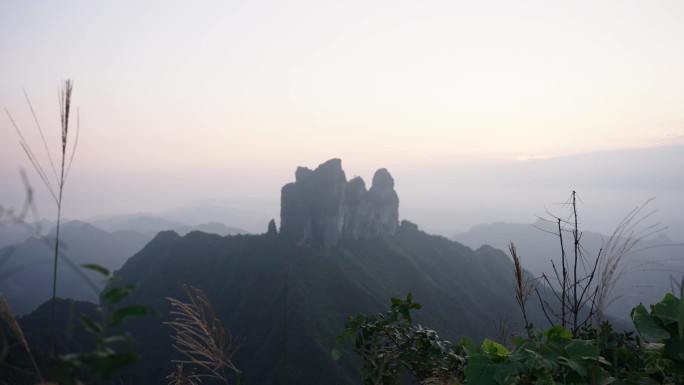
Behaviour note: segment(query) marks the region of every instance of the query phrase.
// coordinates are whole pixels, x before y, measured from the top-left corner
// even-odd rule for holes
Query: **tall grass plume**
[[[201,378],[212,378],[219,379],[228,385],[228,376],[225,369],[232,371],[239,378],[240,371],[231,360],[243,342],[239,339],[234,339],[230,331],[226,331],[215,314],[213,306],[202,290],[186,284],[181,285],[190,302],[184,302],[174,298],[166,297],[174,309],[170,313],[175,317],[173,321],[164,322],[176,332],[172,337],[174,349],[182,355],[182,359],[172,361],[179,365],[176,372],[167,378],[177,381],[182,379],[186,383],[201,382]],[[184,374],[182,365],[195,365],[205,369],[207,373],[194,373]]]
[[[25,97],[38,132],[52,172],[50,176],[22,132],[10,113],[6,108],[5,110],[12,124],[20,139],[20,144],[32,165],[54,200],[57,208],[56,229],[54,248],[51,309],[51,356],[55,356],[56,326],[56,304],[57,270],[60,251],[60,235],[61,215],[64,186],[69,174],[76,150],[80,128],[79,118],[77,113],[76,131],[74,143],[69,147],[70,129],[70,119],[72,104],[73,81],[67,78],[58,90],[58,96],[60,112],[61,141],[59,157],[59,169],[57,169],[38,118],[28,95],[24,92]]]

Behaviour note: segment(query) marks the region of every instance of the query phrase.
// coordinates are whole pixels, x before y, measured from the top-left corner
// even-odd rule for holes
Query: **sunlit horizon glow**
[[[384,166],[404,174],[434,167],[494,166],[587,153],[678,144],[684,143],[684,22],[684,2],[486,1],[481,2],[417,1],[301,1],[115,2],[4,2],[0,4],[0,44],[0,103],[35,140],[35,129],[21,89],[29,94],[51,143],[56,143],[58,118],[56,88],[61,78],[74,78],[74,103],[79,106],[82,130],[70,187],[76,217],[106,211],[168,206],[206,196],[261,195],[276,196],[298,165],[313,167],[329,158],[342,158],[349,175],[361,174],[369,183],[373,170]],[[7,118],[0,119],[0,177],[15,181],[18,168],[31,169]],[[2,185],[0,200],[16,201],[19,188]]]

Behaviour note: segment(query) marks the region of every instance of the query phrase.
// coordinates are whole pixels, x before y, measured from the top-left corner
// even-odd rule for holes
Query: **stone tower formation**
[[[284,185],[281,192],[281,211],[280,234],[300,244],[314,242],[329,248],[337,244],[340,238],[360,239],[380,235],[394,235],[398,225],[398,212],[399,200],[394,188],[394,180],[388,171],[383,168],[376,171],[371,188],[367,190],[364,182],[359,176],[347,181],[339,159],[332,159],[311,170],[305,167],[298,167],[295,174],[295,182]]]

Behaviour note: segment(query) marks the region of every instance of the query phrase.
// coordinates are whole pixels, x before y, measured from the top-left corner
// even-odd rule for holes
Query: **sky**
[[[161,211],[197,202],[259,197],[259,207],[277,217],[280,186],[293,180],[297,165],[313,168],[331,158],[341,158],[348,178],[359,174],[370,184],[374,170],[386,166],[394,176],[402,210],[430,230],[447,234],[487,221],[530,222],[547,204],[564,200],[577,183],[572,178],[548,189],[509,177],[527,164],[577,158],[586,175],[600,175],[593,163],[580,163],[584,154],[665,148],[684,144],[684,3],[680,1],[298,1],[125,1],[113,2],[0,0],[0,105],[10,113],[45,167],[50,167],[24,94],[28,96],[55,157],[59,147],[58,87],[63,79],[73,78],[80,133],[73,166],[65,187],[64,216],[74,218],[143,211]],[[631,185],[580,184],[589,209],[610,222],[651,196],[664,197],[660,208],[674,218],[682,213],[679,186],[660,188],[670,178],[683,176],[668,168],[670,174],[646,186],[636,177]],[[0,123],[0,205],[19,207],[24,190],[18,170],[25,169],[35,190],[41,216],[54,216],[54,205],[23,151],[9,118],[4,111]],[[664,164],[682,160],[670,152]]]

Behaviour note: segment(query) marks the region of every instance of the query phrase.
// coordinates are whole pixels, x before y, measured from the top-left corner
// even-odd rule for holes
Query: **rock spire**
[[[329,248],[337,244],[339,238],[349,238],[353,239],[366,238],[378,235],[393,235],[398,225],[398,212],[399,200],[394,188],[394,180],[388,171],[383,168],[376,171],[371,188],[366,190],[365,183],[359,176],[347,181],[339,159],[332,159],[320,165],[313,171],[304,167],[298,167],[295,174],[295,182],[283,186],[281,193],[281,209],[280,234],[300,244],[314,242]]]

